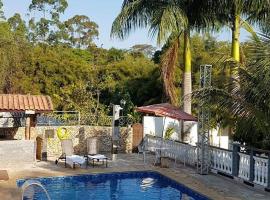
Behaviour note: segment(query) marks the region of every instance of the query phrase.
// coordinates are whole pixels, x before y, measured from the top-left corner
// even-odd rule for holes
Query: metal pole
[[[198,120],[198,133],[197,154],[197,172],[200,174],[208,174],[210,166],[210,162],[209,141],[209,127],[210,113],[207,107],[205,106],[206,102],[204,102],[199,105]],[[200,68],[200,89],[204,89],[211,86],[211,77],[212,65],[201,65]],[[208,94],[203,94],[206,95]]]

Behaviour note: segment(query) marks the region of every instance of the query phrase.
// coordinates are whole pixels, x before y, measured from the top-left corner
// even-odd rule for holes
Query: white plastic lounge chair
[[[88,155],[88,159],[92,162],[93,168],[95,164],[95,162],[100,162],[101,160],[104,166],[104,163],[107,168],[108,166],[107,162],[108,160],[108,159],[105,155],[99,154],[95,155]]]
[[[77,155],[74,154],[73,143],[71,139],[64,139],[66,140],[61,140],[62,154],[55,162],[57,164],[60,159],[65,161],[65,166],[66,168],[67,164],[73,168],[75,168],[76,163],[77,164],[81,166],[84,164],[86,160],[85,157]]]
[[[145,165],[146,162],[146,153],[151,151],[147,150],[146,149],[145,144],[143,140],[138,146],[137,149],[138,147],[138,154],[143,154],[143,159]]]
[[[87,143],[87,154],[90,155],[94,155],[98,154],[99,149],[98,138],[96,137],[89,137],[89,139],[88,137],[86,141]]]
[[[95,162],[102,162],[102,164],[106,164],[106,168],[107,167],[107,163],[108,159],[105,155],[99,154],[98,155],[99,150],[99,146],[98,139],[97,137],[90,137],[92,138],[87,138],[87,165],[89,160],[90,161],[94,168]]]

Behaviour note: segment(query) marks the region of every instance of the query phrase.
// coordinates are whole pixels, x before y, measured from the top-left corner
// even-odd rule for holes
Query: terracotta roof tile
[[[33,110],[38,113],[44,112],[48,112],[53,111],[53,106],[51,98],[49,96],[37,95],[27,95],[7,94],[0,94],[0,111],[5,112],[16,112],[20,111]]]
[[[180,108],[175,107],[170,104],[166,103],[161,103],[163,104],[157,104],[145,106],[139,107],[136,110],[139,112],[153,114],[157,116],[161,116],[168,117],[180,120],[189,121],[197,121],[196,117],[193,116],[179,109]]]

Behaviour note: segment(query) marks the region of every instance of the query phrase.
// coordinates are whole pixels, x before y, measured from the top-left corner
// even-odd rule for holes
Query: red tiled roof
[[[49,96],[37,95],[28,95],[8,94],[0,94],[0,111],[3,112],[17,112],[29,110],[32,110],[38,113],[49,112],[53,111],[53,106],[51,98]]]
[[[157,104],[145,106],[139,107],[135,109],[139,112],[153,114],[157,116],[161,116],[168,117],[180,120],[189,121],[197,121],[197,119],[193,116],[185,112],[180,110],[179,108],[175,107],[170,104],[166,103],[161,103],[163,104]]]

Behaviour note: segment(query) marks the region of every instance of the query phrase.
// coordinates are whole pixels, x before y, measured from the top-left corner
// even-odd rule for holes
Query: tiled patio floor
[[[270,200],[270,193],[248,186],[231,179],[212,174],[202,176],[197,174],[195,170],[191,168],[185,167],[181,164],[177,164],[176,168],[174,168],[172,162],[169,168],[165,168],[155,167],[152,165],[153,161],[153,156],[148,156],[146,165],[143,164],[142,155],[132,154],[119,154],[115,161],[109,161],[109,167],[105,168],[104,166],[83,168],[77,168],[74,170],[70,168],[64,168],[63,162],[56,166],[54,163],[54,158],[52,158],[47,162],[36,162],[34,165],[18,166],[19,165],[9,166],[8,170],[9,180],[7,181],[0,181],[0,200],[21,200],[20,191],[16,186],[16,180],[20,178],[51,176],[55,176],[72,175],[86,173],[118,172],[125,171],[133,171],[152,170],[157,171],[203,194],[208,196],[213,199],[222,199],[235,200],[239,199],[256,200]]]

